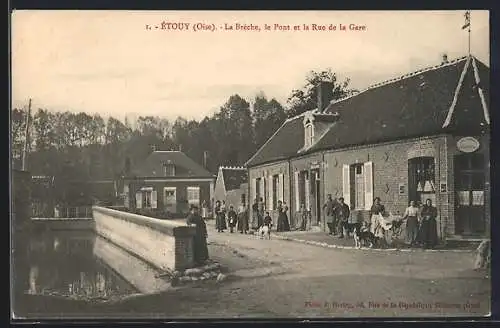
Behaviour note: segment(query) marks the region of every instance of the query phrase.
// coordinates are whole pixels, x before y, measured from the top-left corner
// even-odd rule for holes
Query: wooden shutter
[[[310,184],[311,178],[308,172],[307,174],[307,178],[305,181],[305,205],[307,210],[311,210],[310,203]]]
[[[367,162],[365,163],[364,164],[364,178],[365,200],[365,208],[366,210],[370,210],[373,200],[374,196],[373,189],[373,162]]]
[[[266,198],[265,197],[265,179],[266,178],[262,177],[260,178],[259,193],[261,198],[262,196],[263,200],[264,202]],[[257,200],[260,201],[260,199]]]
[[[254,178],[252,180],[250,197],[249,202],[249,204],[252,204],[254,200],[257,196],[257,180],[258,179]]]
[[[348,165],[343,165],[342,173],[343,179],[343,196],[345,204],[346,204],[351,207],[350,194],[351,187],[350,186],[350,166]]]
[[[274,205],[273,200],[274,202],[273,185],[274,183],[272,175],[269,175],[268,180],[268,204],[266,207],[267,210],[272,210],[274,209]]]
[[[151,193],[151,207],[156,209],[157,207],[157,192],[158,191],[154,190]]]
[[[278,177],[278,200],[284,201],[284,176],[283,174],[279,174]]]
[[[300,209],[300,203],[299,184],[299,171],[295,171],[294,174],[294,185],[295,201],[295,205],[296,211],[299,211]]]
[[[142,207],[142,192],[137,192],[135,196],[136,196],[136,207],[137,209],[141,209]]]

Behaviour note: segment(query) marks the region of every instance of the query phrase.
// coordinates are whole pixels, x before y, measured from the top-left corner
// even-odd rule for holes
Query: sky
[[[152,115],[174,120],[178,115],[190,119],[200,119],[217,111],[235,93],[250,101],[260,92],[285,104],[292,90],[303,86],[308,72],[331,68],[341,80],[350,77],[351,87],[361,90],[373,84],[440,63],[445,52],[451,60],[468,54],[468,32],[462,28],[465,20],[463,11],[196,11],[16,11],[12,15],[11,45],[12,59],[12,104],[14,108],[25,107],[31,97],[33,109],[43,108],[53,111],[83,112],[121,119]],[[489,67],[489,11],[471,11],[471,53]],[[236,30],[236,24],[251,25],[261,30]],[[211,31],[202,27],[210,25]],[[350,29],[351,24],[359,29]],[[347,28],[341,31],[340,24]]]

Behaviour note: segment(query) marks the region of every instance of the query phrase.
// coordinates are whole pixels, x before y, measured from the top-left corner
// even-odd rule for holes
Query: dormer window
[[[175,176],[175,165],[171,164],[163,164],[163,168],[164,176]]]
[[[314,129],[313,124],[311,120],[307,120],[305,123],[304,127],[305,129],[305,147],[307,148],[311,146],[312,146],[314,139]]]

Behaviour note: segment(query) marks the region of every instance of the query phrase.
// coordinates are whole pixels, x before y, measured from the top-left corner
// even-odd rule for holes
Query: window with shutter
[[[344,203],[351,207],[350,192],[351,192],[350,179],[350,166],[348,165],[343,165],[342,173],[343,179],[343,193]]]
[[[366,210],[370,210],[371,206],[373,202],[374,195],[373,188],[373,162],[365,162],[363,168],[364,166],[364,190],[365,194],[364,201],[365,202],[364,206]]]

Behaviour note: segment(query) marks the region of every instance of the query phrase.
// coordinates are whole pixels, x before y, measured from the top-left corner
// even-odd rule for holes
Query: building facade
[[[191,205],[201,206],[205,203],[209,204],[213,196],[215,177],[207,170],[180,151],[154,151],[124,178],[124,187],[123,191],[125,207],[134,212],[145,214],[151,214],[157,217],[168,218],[183,216],[187,214]]]
[[[375,197],[380,197],[387,210],[394,214],[403,213],[410,200],[425,202],[429,198],[438,209],[438,234],[443,239],[462,238],[483,238],[489,235],[490,225],[489,108],[489,68],[473,57],[464,57],[382,83],[347,98],[331,102],[328,105],[287,120],[253,157],[247,163],[250,180],[250,195],[263,194],[268,195],[266,206],[273,209],[276,197],[290,204],[290,221],[295,221],[303,204],[310,214],[312,226],[325,230],[323,205],[329,193],[334,197],[343,197],[352,210],[351,221],[366,220]],[[277,173],[281,192],[274,194],[273,178]]]
[[[247,170],[242,167],[225,167],[223,166],[219,168],[214,191],[215,200],[225,201],[227,206],[233,205],[236,209],[241,203],[248,204],[248,192],[247,188],[248,174]]]

